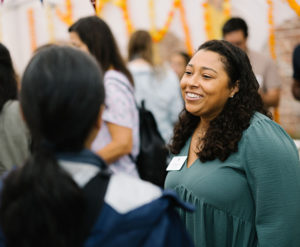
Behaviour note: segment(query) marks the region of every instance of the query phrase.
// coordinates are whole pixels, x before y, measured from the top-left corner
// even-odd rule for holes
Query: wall
[[[51,40],[51,23],[53,27],[53,35],[56,40],[68,40],[68,25],[58,18],[55,12],[55,8],[66,11],[65,0],[44,0],[44,6],[40,0],[4,0],[4,4],[0,5],[0,39],[11,51],[17,71],[21,73],[32,54],[30,28],[28,16],[28,9],[32,9],[34,13],[34,27],[37,46],[47,43]],[[282,95],[280,109],[281,124],[294,138],[300,138],[300,103],[294,100],[290,92],[291,80],[291,56],[292,50],[296,43],[300,42],[300,26],[299,19],[285,1],[279,0],[274,0],[274,14],[277,60],[282,78]],[[232,15],[244,17],[249,26],[249,37],[248,44],[250,48],[268,54],[268,6],[266,0],[231,0]],[[202,5],[205,0],[182,0],[185,9],[186,17],[191,36],[193,48],[195,49],[206,40],[205,26]],[[103,9],[103,18],[107,21],[116,37],[123,55],[126,55],[128,36],[120,8],[109,2]],[[165,38],[160,44],[163,49],[161,54],[164,58],[173,50],[179,47],[184,48],[184,36],[179,13],[176,11],[168,33]],[[150,29],[148,0],[128,0],[129,14],[135,29]],[[155,18],[157,27],[161,28],[167,19],[167,15],[172,6],[173,0],[155,0]],[[83,16],[94,14],[94,10],[89,0],[71,0],[73,12],[73,21]],[[51,3],[52,9],[46,8]],[[52,21],[49,14],[52,14]]]
[[[296,139],[300,139],[300,102],[295,100],[292,95],[291,91],[292,77],[292,53],[295,46],[300,43],[300,21],[298,17],[294,19],[290,20],[277,27],[275,31],[276,43],[277,62],[282,79],[282,92],[280,106],[280,116],[281,118],[280,123],[290,135]]]
[[[51,34],[49,28],[49,12],[54,16],[52,21],[55,39],[60,40],[68,40],[67,25],[60,20],[55,13],[54,7],[50,12],[47,7],[49,3],[65,12],[65,0],[44,0],[44,5],[42,5],[40,0],[4,0],[4,4],[0,6],[0,28],[2,31],[1,40],[11,51],[18,71],[21,73],[32,53],[28,17],[28,9],[32,8],[34,12],[35,32],[37,46],[49,42]],[[249,25],[250,32],[249,43],[250,48],[259,51],[264,48],[268,38],[267,0],[232,0],[231,2],[233,15],[239,15],[246,19]],[[206,39],[204,18],[202,5],[205,0],[182,0],[185,10],[187,21],[190,31],[193,47],[195,49]],[[111,27],[118,40],[123,55],[125,55],[127,46],[128,36],[120,8],[110,3],[103,8],[103,17]],[[149,30],[150,26],[148,0],[128,0],[129,14],[135,28],[141,28]],[[287,4],[281,0],[274,0],[274,8],[275,24],[279,25],[287,19],[295,18],[295,13],[291,10]],[[167,15],[172,6],[173,0],[155,0],[155,18],[157,27],[161,28],[167,19]],[[89,0],[71,0],[73,12],[73,19],[75,20],[83,16],[94,14],[94,10]],[[176,35],[179,39],[184,39],[184,35],[178,11],[176,10],[175,15],[170,27],[170,31]]]

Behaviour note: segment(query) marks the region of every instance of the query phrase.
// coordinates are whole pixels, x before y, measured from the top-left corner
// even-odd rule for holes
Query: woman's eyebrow
[[[214,72],[214,73],[218,74],[219,73],[215,70],[211,68],[203,66],[203,67],[200,68],[204,70],[209,70]]]
[[[204,70],[208,70],[212,71],[217,74],[219,73],[217,71],[213,69],[208,67],[202,66],[201,69]],[[194,65],[189,63],[188,65],[187,63],[187,67],[195,68],[194,67]]]

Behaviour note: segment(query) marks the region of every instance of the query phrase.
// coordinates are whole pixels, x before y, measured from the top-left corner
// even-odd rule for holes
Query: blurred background
[[[17,72],[20,76],[35,49],[42,44],[57,42],[62,43],[68,42],[69,38],[67,29],[78,18],[89,15],[100,15],[111,27],[123,54],[126,58],[128,38],[135,29],[144,29],[150,31],[158,49],[159,59],[167,62],[174,50],[185,50],[191,54],[203,42],[209,39],[221,39],[221,26],[229,17],[236,16],[242,17],[247,23],[249,27],[249,35],[248,44],[249,48],[272,57],[277,63],[282,80],[282,89],[280,105],[278,110],[280,123],[289,134],[295,139],[300,139],[300,102],[295,101],[291,94],[292,72],[291,60],[292,52],[296,44],[300,43],[300,0],[295,0],[164,0],[0,0],[0,39],[9,49],[12,55]]]

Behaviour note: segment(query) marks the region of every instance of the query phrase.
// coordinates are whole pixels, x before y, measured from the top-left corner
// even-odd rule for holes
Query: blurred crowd
[[[0,173],[2,177],[0,185],[0,246],[14,247],[41,246],[175,246],[224,247],[269,246],[300,247],[300,168],[298,152],[294,142],[272,115],[280,104],[281,80],[276,63],[271,59],[247,47],[248,29],[247,23],[239,17],[230,18],[222,28],[223,39],[206,41],[192,55],[183,50],[172,50],[167,59],[162,59],[158,46],[147,30],[138,30],[131,34],[126,52],[120,50],[111,30],[104,20],[95,16],[88,16],[78,20],[68,28],[70,40],[65,44],[46,44],[38,48],[29,62],[22,76],[17,76],[8,49],[0,43]],[[142,104],[152,113],[168,154],[163,169],[168,171],[164,185],[160,187],[149,181],[142,180],[136,165],[141,145],[139,108]],[[291,90],[296,100],[300,100],[300,45],[293,52],[293,85]]]

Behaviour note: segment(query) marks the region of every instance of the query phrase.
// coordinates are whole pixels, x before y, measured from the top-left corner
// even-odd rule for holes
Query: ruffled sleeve
[[[109,122],[114,124],[132,129],[134,126],[134,114],[136,110],[137,112],[136,106],[134,102],[133,95],[133,90],[131,86],[128,81],[122,81],[121,79],[112,77],[107,77],[109,78],[105,78],[105,86],[106,96],[105,103],[106,107],[102,117],[104,121]]]

